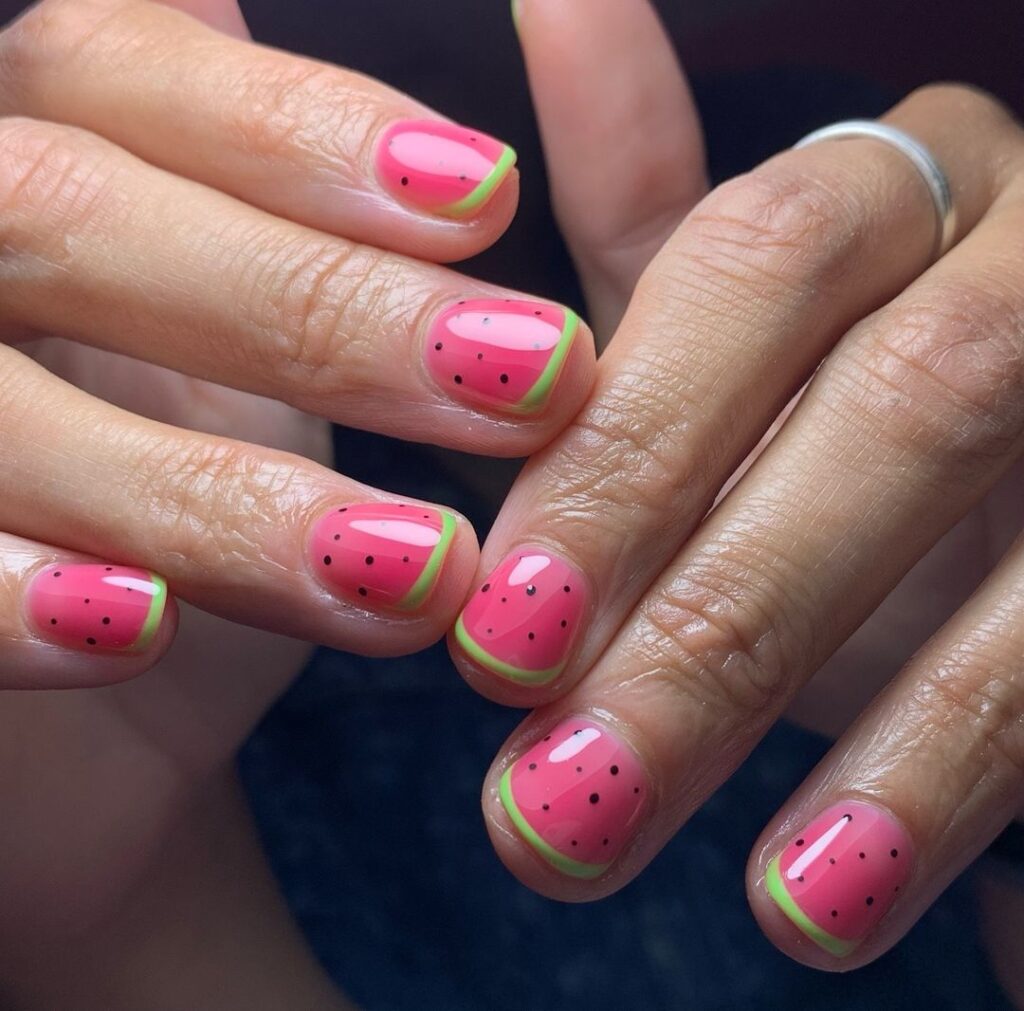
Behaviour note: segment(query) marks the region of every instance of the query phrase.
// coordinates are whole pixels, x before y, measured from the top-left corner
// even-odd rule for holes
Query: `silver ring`
[[[949,181],[936,160],[925,146],[908,134],[896,128],[870,120],[850,120],[839,122],[811,132],[793,146],[798,149],[825,140],[857,138],[872,138],[888,144],[909,159],[928,187],[937,215],[936,239],[933,252],[935,260],[946,252],[952,244],[956,228],[956,215]]]

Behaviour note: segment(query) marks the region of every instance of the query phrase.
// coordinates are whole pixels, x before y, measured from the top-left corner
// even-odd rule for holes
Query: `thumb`
[[[697,110],[671,44],[649,0],[514,0],[513,11],[522,44],[546,157],[554,209],[587,294],[589,318],[607,340],[625,308],[640,273],[686,213],[706,190],[703,143]]]

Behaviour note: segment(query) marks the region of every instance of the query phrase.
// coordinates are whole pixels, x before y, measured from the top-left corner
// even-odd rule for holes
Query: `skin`
[[[539,707],[501,749],[484,787],[484,811],[499,856],[520,879],[545,895],[576,902],[608,895],[635,876],[793,702],[810,676],[824,667],[816,692],[799,700],[803,717],[846,733],[754,845],[747,884],[754,913],[772,941],[793,958],[826,970],[856,968],[887,950],[1016,813],[1024,793],[1023,678],[1020,655],[1024,546],[1008,549],[1019,526],[1024,418],[1024,281],[1019,268],[1024,207],[1024,142],[1019,128],[995,100],[962,87],[923,88],[884,118],[925,142],[946,170],[957,195],[958,245],[929,270],[936,220],[927,192],[901,155],[872,141],[851,141],[788,152],[706,196],[696,156],[701,144],[684,82],[647,4],[614,0],[591,3],[522,1],[518,21],[552,175],[556,209],[583,278],[636,289],[602,358],[594,394],[565,434],[531,460],[508,497],[482,553],[480,579],[518,542],[541,543],[571,559],[593,581],[597,596],[588,632],[561,676],[545,687],[517,685],[479,668],[452,643],[454,660],[474,687],[499,702]],[[573,880],[550,868],[515,832],[497,796],[503,770],[560,719],[576,713],[598,715],[637,750],[657,797],[630,850],[598,881]],[[762,880],[768,862],[814,814],[846,796],[874,801],[902,822],[918,853],[915,871],[890,913],[851,955],[839,959],[811,943],[769,900]],[[635,200],[601,212],[596,190],[559,188],[566,163],[594,162],[613,142],[633,160],[621,169],[620,188]],[[595,318],[601,343],[624,307],[606,294]],[[616,83],[635,74],[639,85],[622,103],[641,115],[617,119]],[[657,188],[666,148],[690,154],[672,161],[673,179]],[[629,53],[618,44],[627,27],[646,41]],[[824,357],[825,361],[789,416],[777,421]],[[850,725],[868,692],[889,685]],[[939,631],[897,676],[900,665],[945,621]],[[577,39],[568,60],[555,39]],[[588,109],[607,109],[610,120],[588,118]]]

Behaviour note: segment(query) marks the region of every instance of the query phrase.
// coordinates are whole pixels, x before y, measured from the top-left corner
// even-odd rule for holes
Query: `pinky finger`
[[[1024,536],[961,611],[929,642],[836,745],[760,839],[749,869],[748,888],[754,912],[767,934],[780,948],[804,963],[826,969],[852,968],[869,962],[895,944],[955,877],[992,842],[1019,810],[1024,793]]]
[[[97,687],[121,682],[147,671],[166,652],[175,634],[178,612],[162,577],[146,569],[119,565],[78,555],[10,535],[0,533],[0,689],[44,689]]]

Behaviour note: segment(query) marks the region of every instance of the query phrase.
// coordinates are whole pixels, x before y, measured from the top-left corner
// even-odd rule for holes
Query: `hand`
[[[517,183],[501,144],[442,122],[406,97],[354,74],[253,46],[233,0],[178,4],[209,22],[142,0],[45,1],[0,35],[0,328],[14,346],[0,346],[0,688],[107,686],[101,691],[5,692],[0,710],[0,810],[13,831],[0,836],[0,976],[7,985],[31,963],[108,922],[160,862],[169,835],[302,664],[309,648],[265,629],[370,654],[412,651],[441,636],[465,594],[478,554],[469,524],[440,508],[399,501],[332,472],[327,425],[303,411],[397,435],[499,454],[528,453],[549,439],[581,403],[594,373],[589,333],[559,306],[504,300],[508,294],[402,253],[437,261],[468,256],[496,240],[514,211]],[[421,165],[396,176],[397,160],[431,144],[430,129],[464,140],[438,140],[466,169],[447,179]],[[497,300],[491,312],[457,307],[478,298]],[[440,125],[394,132],[410,116]],[[511,348],[525,330],[542,347]]]
[[[739,763],[817,669],[874,613],[834,672],[861,678],[912,652],[939,620],[950,619],[857,720],[754,846],[748,886],[755,913],[773,941],[794,957],[823,968],[863,965],[894,943],[944,887],[1010,821],[1024,794],[1024,619],[1024,543],[1019,541],[966,604],[949,617],[1019,528],[1020,472],[1012,470],[1024,446],[1024,144],[1019,127],[993,99],[960,87],[924,88],[885,117],[925,143],[948,172],[958,204],[957,246],[932,266],[936,216],[928,191],[903,155],[874,141],[843,141],[787,152],[702,198],[700,145],[688,93],[651,9],[637,0],[521,1],[519,23],[550,165],[554,200],[583,279],[605,292],[598,327],[619,315],[615,294],[640,281],[600,366],[596,389],[573,425],[526,466],[483,549],[480,581],[451,638],[455,660],[477,690],[504,703],[541,706],[503,747],[484,788],[485,814],[498,852],[514,873],[540,892],[571,901],[599,897],[627,883]],[[710,507],[813,372],[814,378],[777,435],[709,516]],[[904,576],[955,526],[955,533],[903,594],[875,611]],[[1016,481],[1016,512],[999,513]]]

